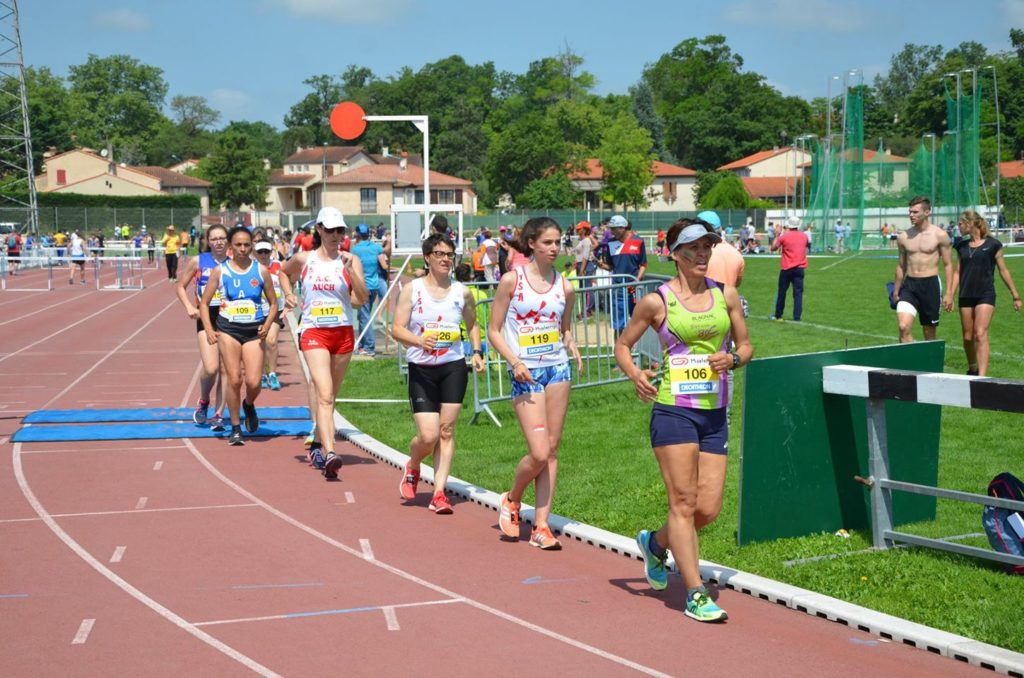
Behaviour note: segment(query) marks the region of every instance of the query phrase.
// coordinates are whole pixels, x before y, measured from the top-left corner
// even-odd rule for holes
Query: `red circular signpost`
[[[353,102],[342,102],[335,106],[330,115],[330,127],[337,136],[345,140],[354,140],[364,133],[366,127],[365,112],[362,107]]]

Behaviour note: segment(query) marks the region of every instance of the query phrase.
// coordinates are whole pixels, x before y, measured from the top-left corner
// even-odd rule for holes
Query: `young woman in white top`
[[[454,430],[467,389],[468,381],[460,324],[465,323],[473,350],[472,363],[478,373],[485,367],[481,346],[481,330],[476,320],[475,301],[468,287],[451,279],[455,253],[454,244],[446,235],[435,233],[423,241],[422,250],[428,273],[404,287],[398,299],[392,330],[395,340],[406,346],[409,375],[409,396],[417,433],[410,443],[410,458],[406,465],[400,485],[400,496],[407,501],[415,499],[422,459],[433,453],[434,489],[429,509],[438,514],[449,514],[453,511],[444,491],[454,455]]]
[[[502,275],[493,303],[488,335],[491,346],[508,362],[514,408],[529,450],[519,462],[511,490],[501,496],[499,526],[506,537],[519,538],[519,512],[522,495],[530,483],[536,481],[535,525],[530,538],[530,544],[546,550],[561,548],[548,525],[558,468],[557,451],[562,435],[570,391],[571,374],[569,364],[570,353],[580,371],[582,363],[571,329],[574,289],[553,267],[561,246],[561,227],[551,218],[539,217],[526,222],[519,237],[522,250],[532,256],[531,262]]]
[[[310,410],[314,423],[313,439],[309,451],[310,462],[329,480],[336,479],[343,460],[334,453],[335,426],[333,418],[336,396],[344,379],[354,346],[353,313],[352,307],[362,305],[368,297],[361,262],[349,253],[339,251],[347,228],[341,212],[335,207],[324,207],[318,212],[312,251],[299,251],[283,265],[281,272],[291,283],[302,277],[302,306],[300,348],[308,366],[311,380],[309,391]],[[286,308],[294,307],[297,303],[295,296],[285,292]]]

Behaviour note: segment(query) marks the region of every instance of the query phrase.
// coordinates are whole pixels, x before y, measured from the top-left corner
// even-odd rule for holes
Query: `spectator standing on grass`
[[[380,292],[380,281],[379,270],[388,266],[384,251],[381,245],[370,240],[370,230],[366,224],[359,224],[356,229],[357,242],[352,248],[351,252],[361,260],[368,295],[366,300],[358,310],[359,332],[363,335],[357,347],[359,355],[371,357],[375,357],[375,335],[374,330],[369,321],[372,313],[374,303],[383,297]]]
[[[769,319],[782,321],[786,298],[791,284],[793,288],[793,321],[801,321],[805,271],[808,265],[807,253],[809,246],[809,236],[799,231],[801,224],[800,218],[793,216],[786,219],[786,231],[778,237],[772,247],[772,251],[781,250],[780,269],[777,294],[774,314]]]
[[[632,233],[630,222],[622,215],[613,215],[608,224],[613,237],[608,243],[605,259],[600,265],[613,274],[612,283],[625,283],[643,279],[648,264],[644,240]],[[612,326],[617,335],[624,329],[636,303],[635,286],[613,289],[612,310]]]
[[[702,622],[724,621],[729,616],[715,603],[700,576],[698,531],[713,522],[721,510],[727,465],[728,443],[727,403],[729,399],[727,373],[748,363],[753,355],[738,294],[732,286],[721,286],[707,276],[707,264],[721,238],[699,221],[681,218],[670,227],[667,238],[676,268],[675,277],[641,300],[628,325],[615,344],[615,356],[621,371],[633,381],[637,396],[644,402],[654,402],[650,420],[650,442],[665,484],[669,508],[666,522],[656,531],[641,530],[635,537],[644,561],[645,576],[651,587],[659,591],[668,587],[667,556],[671,549],[686,588],[685,615]],[[662,347],[663,374],[642,370],[633,362],[632,349],[648,329],[656,331]],[[660,375],[660,384],[650,383]],[[729,350],[732,340],[737,348]]]
[[[950,236],[930,221],[931,206],[928,198],[917,196],[910,201],[910,215],[911,227],[897,235],[898,263],[896,269],[892,298],[896,303],[900,343],[913,342],[912,329],[914,318],[918,317],[925,341],[935,339],[937,326],[940,320],[940,305],[947,311],[952,311],[953,279]],[[941,294],[943,285],[938,276],[940,260],[944,268],[946,295]]]
[[[841,221],[837,219],[834,229],[835,245],[835,252],[838,254],[842,254],[844,250],[845,228]]]
[[[994,280],[994,270],[998,268],[1001,279],[1011,293],[1014,310],[1020,313],[1022,301],[1004,259],[1001,241],[989,235],[988,223],[975,210],[965,210],[958,223],[966,237],[957,244],[958,265],[954,271],[951,294],[960,289],[958,300],[963,336],[963,344],[968,364],[968,375],[987,376],[990,351],[988,331],[995,309],[996,294]]]
[[[576,272],[577,277],[584,277],[576,284],[581,284],[584,289],[584,317],[588,317],[593,314],[595,307],[594,294],[585,291],[594,285],[594,277],[597,267],[597,263],[594,257],[595,240],[592,235],[590,224],[586,221],[581,221],[576,228],[579,238],[573,252]]]

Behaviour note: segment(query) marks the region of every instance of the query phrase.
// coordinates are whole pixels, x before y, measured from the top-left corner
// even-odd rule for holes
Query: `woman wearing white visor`
[[[699,621],[724,621],[728,616],[711,597],[700,579],[697,530],[715,520],[721,508],[727,463],[728,433],[726,410],[728,398],[727,372],[748,363],[753,353],[736,288],[724,286],[707,277],[707,265],[713,249],[722,239],[702,222],[681,218],[670,227],[667,238],[677,275],[641,300],[616,344],[615,353],[619,367],[633,381],[639,399],[654,403],[650,423],[650,439],[668,493],[668,521],[656,531],[641,530],[636,539],[644,557],[646,579],[657,591],[667,587],[667,549],[671,549],[687,590],[685,614]],[[649,327],[657,333],[663,348],[663,374],[640,370],[632,361],[632,349]],[[729,352],[731,341],[736,342],[734,352]]]

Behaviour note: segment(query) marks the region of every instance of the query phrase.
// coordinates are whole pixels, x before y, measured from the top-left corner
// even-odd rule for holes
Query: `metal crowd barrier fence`
[[[0,257],[0,289],[7,291],[53,291],[53,263],[51,259],[37,256],[24,256],[12,257],[2,253]]]
[[[892,492],[898,491],[1020,511],[1024,511],[1024,502],[900,481],[891,479],[886,429],[885,399],[962,407],[1024,413],[1024,381],[946,374],[883,369],[848,365],[822,367],[823,393],[866,398],[868,416],[869,478],[864,481],[870,488],[873,540],[874,548],[884,550],[901,543],[931,548],[1018,566],[1024,565],[1024,557],[936,539],[895,531],[892,508]]]

